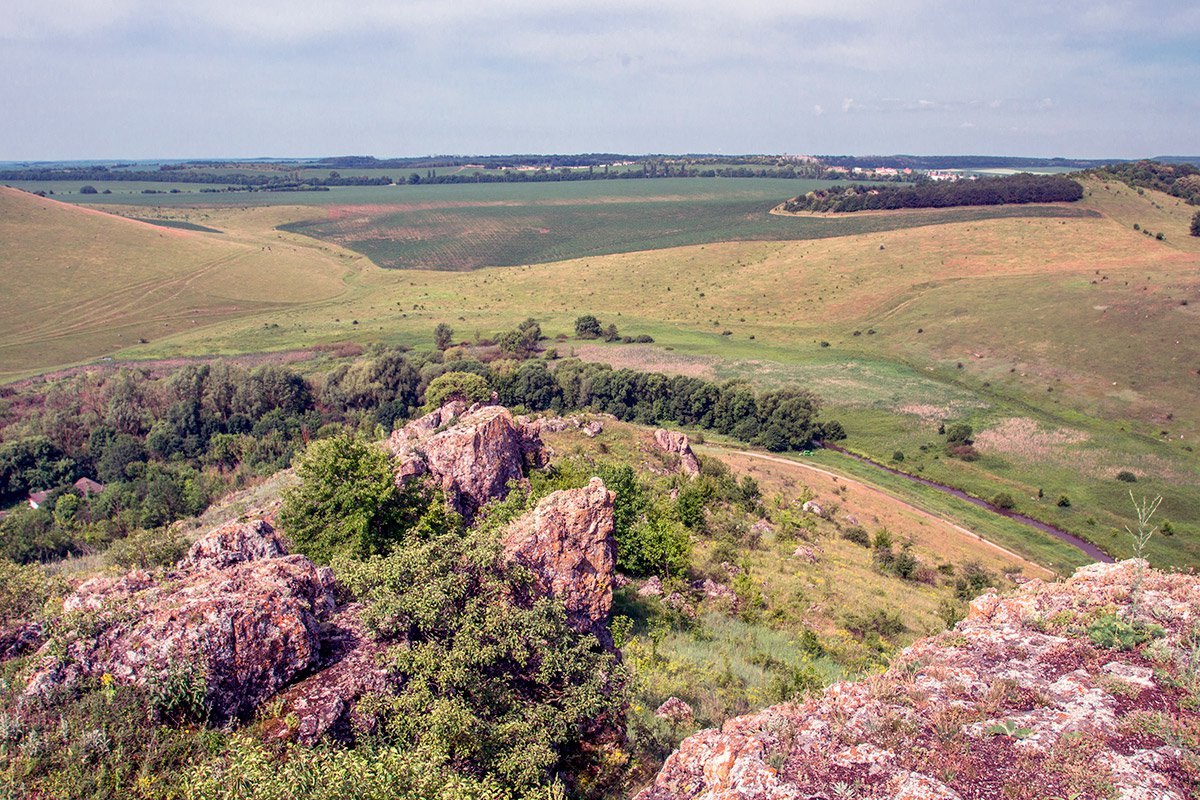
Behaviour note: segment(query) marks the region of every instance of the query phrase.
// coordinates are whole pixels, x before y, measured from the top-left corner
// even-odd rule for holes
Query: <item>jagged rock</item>
[[[632,580],[627,576],[621,573],[614,573],[614,588],[622,588],[631,584]]]
[[[369,637],[361,618],[362,607],[355,602],[338,610],[323,628],[321,636],[321,649],[316,672],[279,694],[282,711],[272,727],[275,737],[293,739],[305,745],[314,744],[327,734],[343,739],[349,738],[356,730],[369,729],[373,721],[357,717],[355,705],[367,693],[385,693],[390,687],[388,673],[381,660],[388,646]]]
[[[663,586],[660,576],[654,575],[647,579],[637,591],[639,596],[662,596],[663,592]]]
[[[654,434],[654,439],[657,446],[665,452],[677,455],[680,460],[680,470],[691,478],[697,477],[700,473],[700,464],[690,447],[689,438],[683,433],[668,431],[664,429],[657,429]]]
[[[526,467],[545,464],[546,454],[537,429],[516,421],[505,407],[493,405],[474,407],[464,412],[461,403],[451,403],[406,425],[392,434],[386,446],[398,458],[397,479],[400,483],[427,472],[443,490],[448,503],[470,522],[481,507],[490,500],[506,496],[510,482],[522,480]]]
[[[672,591],[663,598],[663,603],[669,608],[690,619],[695,618],[696,614],[695,608],[687,597],[677,591]]]
[[[739,603],[739,599],[736,593],[729,587],[724,584],[719,583],[708,578],[693,586],[703,593],[706,598],[711,600],[726,601],[732,606],[733,610],[737,610]]]
[[[895,659],[888,671],[857,683],[842,682],[798,705],[786,704],[730,720],[719,730],[704,730],[685,740],[637,800],[794,800],[833,797],[835,785],[854,786],[858,800],[956,800],[999,796],[1067,797],[1080,776],[1126,800],[1185,800],[1200,780],[1200,771],[1179,747],[1139,725],[1148,708],[1179,729],[1196,729],[1200,715],[1175,688],[1186,675],[1193,626],[1200,620],[1200,579],[1190,575],[1160,573],[1133,561],[1084,567],[1063,583],[1029,582],[1010,596],[984,595],[972,603],[969,616],[953,630],[915,643]],[[1127,622],[1137,613],[1163,628],[1161,636],[1125,651],[1092,640],[1085,631],[1102,614]],[[1130,601],[1136,585],[1139,595],[1136,613]]]
[[[819,559],[817,546],[801,544],[797,547],[793,553],[793,557],[798,558],[809,563],[813,564],[817,563]]]
[[[70,635],[63,633],[43,646],[25,694],[42,695],[59,686],[71,686],[84,677],[97,678],[106,673],[119,682],[146,684],[164,681],[176,670],[198,668],[203,674],[209,705],[216,719],[243,716],[317,662],[319,622],[333,607],[333,574],[328,568],[317,568],[306,557],[296,555],[245,561],[223,568],[192,569],[158,574],[136,571],[118,579],[91,579],[63,603],[66,611],[90,611],[94,622]]]
[[[593,438],[603,432],[604,429],[602,424],[596,419],[581,426],[580,431],[585,437]]]
[[[818,503],[810,500],[805,502],[802,506],[802,511],[813,514],[819,517],[825,517],[825,510]]]
[[[750,528],[750,533],[758,537],[760,537],[774,533],[775,528],[769,520],[765,519],[758,519]]]
[[[693,709],[688,703],[676,697],[672,696],[661,704],[653,714],[658,717],[676,724],[691,722],[694,717]]]
[[[570,624],[578,630],[592,632],[603,642],[611,641],[606,624],[612,606],[616,548],[614,536],[613,509],[614,496],[599,478],[592,478],[585,488],[554,492],[545,498],[529,513],[512,523],[501,539],[505,558],[531,569],[534,575],[533,592],[563,599]]]
[[[194,543],[186,556],[178,562],[177,569],[184,570],[215,568],[224,568],[238,563],[282,556],[287,554],[283,541],[267,521],[259,519],[243,523],[232,522],[219,528],[200,538]]]

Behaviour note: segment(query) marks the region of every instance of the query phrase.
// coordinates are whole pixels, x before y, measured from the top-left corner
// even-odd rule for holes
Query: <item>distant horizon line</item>
[[[172,156],[142,157],[0,159],[0,165],[109,164],[180,164],[213,162],[226,163],[267,163],[322,162],[343,159],[369,159],[379,161],[427,159],[522,159],[580,157],[608,157],[638,159],[667,158],[748,158],[763,157],[832,159],[995,159],[1051,162],[1056,161],[1106,163],[1146,160],[1165,161],[1200,161],[1200,155],[1162,154],[1155,155],[1090,157],[1057,155],[1053,156],[1038,156],[995,153],[814,153],[770,152],[664,152],[624,153],[606,151],[548,152],[516,153],[435,153],[384,156],[352,153],[298,156],[201,156],[190,157]]]

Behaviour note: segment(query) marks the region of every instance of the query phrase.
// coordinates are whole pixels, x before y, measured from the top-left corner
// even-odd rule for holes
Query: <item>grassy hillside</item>
[[[234,232],[210,233],[152,225],[0,187],[0,279],[5,287],[0,303],[0,378],[107,354],[143,339],[153,342],[164,336],[226,320],[335,297],[344,290],[345,259],[305,238],[278,234],[247,237]]]

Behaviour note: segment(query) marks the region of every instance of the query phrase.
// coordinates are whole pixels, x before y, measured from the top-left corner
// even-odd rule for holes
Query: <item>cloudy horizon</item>
[[[101,7],[87,0],[10,0],[0,25],[1,160],[299,157],[303,156],[614,152],[619,153],[982,154],[1043,157],[1116,158],[1199,154],[1200,8],[1188,2],[957,3],[946,0],[895,2],[645,2],[553,3],[536,0],[461,3],[370,1],[332,4],[310,0],[198,0],[177,8],[147,0],[110,0]]]

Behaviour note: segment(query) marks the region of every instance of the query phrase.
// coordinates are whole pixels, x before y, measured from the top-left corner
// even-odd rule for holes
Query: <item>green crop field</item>
[[[523,186],[493,185],[490,192],[467,199],[458,192],[444,192],[390,207],[332,206],[322,218],[285,225],[283,229],[312,235],[364,254],[383,267],[463,270],[487,266],[509,266],[724,241],[800,240],[843,236],[911,226],[913,219],[886,215],[851,217],[788,217],[767,213],[787,194],[803,193],[831,182],[741,179],[756,185],[730,187],[731,179],[668,179],[632,182],[638,192],[625,192],[625,182]],[[1018,216],[1070,216],[1082,210],[1049,206],[1026,209],[1005,207],[944,210],[923,215],[924,224]],[[660,190],[658,194],[645,194],[646,187]],[[513,194],[527,198],[516,204]]]

